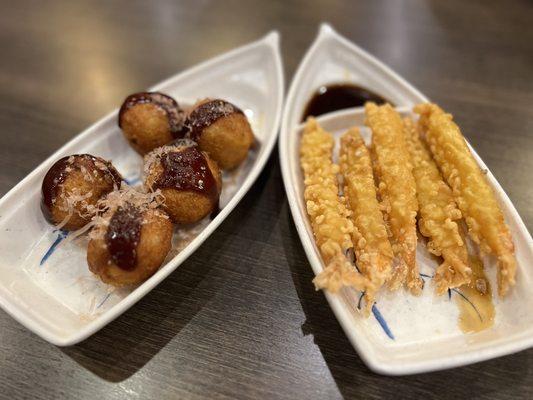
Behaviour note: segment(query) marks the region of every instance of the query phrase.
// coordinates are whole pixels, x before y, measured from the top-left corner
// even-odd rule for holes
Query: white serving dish
[[[458,327],[458,311],[455,301],[450,301],[447,296],[436,298],[432,285],[425,285],[422,297],[413,297],[404,292],[384,293],[378,298],[377,307],[395,339],[390,338],[374,314],[367,319],[357,312],[358,292],[344,289],[339,295],[325,293],[327,300],[353,346],[367,365],[376,372],[392,375],[402,375],[449,368],[489,359],[522,350],[533,345],[533,315],[530,311],[533,306],[533,243],[531,237],[514,207],[489,170],[487,176],[501,205],[514,239],[518,263],[517,284],[503,301],[495,297],[496,317],[493,328],[474,334],[463,334]],[[280,137],[280,161],[288,199],[297,230],[315,275],[323,270],[323,264],[314,241],[303,198],[303,182],[299,162],[299,135],[302,126],[300,120],[307,101],[319,86],[330,83],[348,81],[366,87],[392,101],[403,112],[409,111],[414,104],[427,101],[426,97],[382,63],[338,34],[325,23],[300,65],[291,85],[285,106]],[[364,126],[364,114],[361,107],[327,114],[318,118],[319,123],[337,137],[353,126]],[[424,247],[419,244],[417,258],[422,272],[431,275],[437,264],[428,257]],[[494,262],[490,259],[484,259],[494,289]],[[363,127],[362,132],[368,142],[371,132]],[[474,155],[482,168],[487,168],[474,151]]]
[[[158,272],[145,282],[132,290],[114,290],[101,282],[87,270],[85,242],[63,241],[41,266],[40,262],[58,236],[44,219],[39,208],[41,183],[44,175],[53,162],[66,155],[77,153],[90,153],[111,160],[126,179],[134,180],[139,178],[142,160],[125,141],[117,125],[117,109],[86,130],[56,152],[31,173],[0,200],[0,306],[23,325],[51,343],[62,346],[74,344],[88,337],[124,312],[170,274],[202,244],[235,207],[256,179],[270,155],[277,138],[283,103],[284,79],[279,44],[279,33],[273,32],[259,40],[229,52],[172,77],[149,89],[161,91],[175,97],[180,104],[192,104],[198,99],[209,97],[224,98],[238,105],[250,119],[258,144],[244,164],[236,172],[224,175],[224,186],[220,203],[222,210],[212,221],[205,219],[192,228],[177,231],[174,238],[175,248]]]

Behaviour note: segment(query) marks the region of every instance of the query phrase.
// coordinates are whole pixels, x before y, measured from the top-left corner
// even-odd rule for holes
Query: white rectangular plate
[[[517,285],[504,300],[494,298],[497,313],[493,328],[474,334],[463,334],[458,327],[458,308],[447,296],[436,297],[431,284],[425,285],[422,296],[416,298],[404,292],[384,293],[378,298],[377,311],[367,320],[357,310],[358,292],[346,289],[335,295],[326,292],[326,298],[349,339],[367,365],[376,372],[393,375],[410,374],[454,367],[492,358],[524,349],[533,345],[533,281],[533,246],[531,237],[512,204],[489,170],[487,176],[501,205],[514,239],[518,264]],[[313,238],[312,230],[308,220],[303,194],[304,187],[299,162],[299,140],[301,128],[300,122],[306,102],[317,88],[328,83],[349,82],[368,88],[390,100],[403,112],[407,112],[416,103],[428,101],[426,97],[382,63],[338,34],[329,25],[322,25],[318,36],[301,63],[290,88],[285,107],[280,138],[280,159],[287,196],[298,233],[315,274],[320,273],[324,267]],[[319,123],[337,137],[351,127],[359,125],[366,140],[370,139],[371,132],[364,127],[364,111],[359,108],[332,113],[318,118]],[[422,273],[431,276],[437,264],[428,256],[424,246],[419,244],[417,259]],[[491,258],[484,259],[492,283],[495,266]],[[485,165],[472,149],[478,164],[486,170]]]
[[[97,331],[129,308],[178,267],[213,232],[235,207],[254,182],[267,160],[276,141],[283,103],[284,80],[279,47],[279,35],[274,31],[262,39],[201,64],[152,87],[150,91],[161,91],[174,97],[181,104],[193,104],[197,99],[219,97],[234,103],[243,110],[251,122],[258,144],[243,165],[233,172],[224,174],[220,205],[222,210],[212,221],[205,219],[192,228],[176,229],[173,250],[157,273],[136,288],[115,290],[101,282],[88,271],[86,260],[86,244],[82,240],[66,241],[45,222],[40,210],[40,186],[45,173],[56,160],[68,154],[89,153],[111,160],[124,177],[133,184],[139,181],[142,158],[129,147],[117,125],[117,109],[73,139],[44,162],[0,200],[0,306],[26,327],[50,342],[62,346],[77,343]]]

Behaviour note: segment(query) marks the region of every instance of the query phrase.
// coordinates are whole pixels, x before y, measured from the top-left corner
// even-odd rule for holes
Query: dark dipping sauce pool
[[[343,83],[322,86],[317,90],[308,102],[302,117],[302,123],[310,116],[317,116],[338,110],[356,107],[362,107],[366,102],[371,101],[381,105],[388,102],[385,98],[364,88],[351,84]]]

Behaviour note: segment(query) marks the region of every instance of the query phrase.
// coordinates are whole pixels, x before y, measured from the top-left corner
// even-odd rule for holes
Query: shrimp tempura
[[[456,221],[460,220],[462,216],[454,201],[452,191],[444,181],[425,144],[420,139],[418,130],[412,119],[406,117],[404,121],[407,144],[413,166],[413,175],[415,179],[417,190],[417,197],[419,205],[419,226],[421,234],[430,239],[427,245],[428,250],[437,256],[442,256],[444,262],[436,269],[435,278],[436,290],[437,294],[444,294],[448,289],[457,287],[470,282],[472,272],[468,264],[468,255],[466,246],[460,233],[459,227]]]
[[[313,280],[317,289],[326,289],[332,292],[336,292],[346,286],[351,286],[359,290],[365,290],[367,285],[367,279],[356,271],[355,267],[349,262],[345,255],[347,250],[353,247],[351,237],[354,227],[348,217],[349,212],[346,207],[344,198],[338,196],[338,189],[337,174],[340,168],[332,162],[332,153],[334,145],[334,138],[319,126],[314,118],[309,118],[304,129],[300,146],[300,161],[304,176],[305,189],[304,194],[307,209],[317,246],[322,256],[326,268]]]
[[[516,262],[511,234],[504,221],[504,217],[492,190],[479,166],[471,153],[459,128],[453,121],[451,115],[446,113],[435,104],[422,104],[415,107],[415,112],[421,115],[420,123],[424,130],[431,151],[443,175],[452,189],[454,197],[464,217],[469,229],[469,234],[474,241],[479,244],[482,252],[494,254],[498,261],[498,288],[500,296],[504,296],[511,286],[515,285]]]
[[[351,233],[359,271],[369,279],[369,285],[365,293],[367,307],[371,307],[375,300],[375,294],[390,277],[393,254],[380,208],[376,195],[376,191],[369,152],[357,128],[352,128],[341,137],[340,160],[340,168],[344,184],[344,194],[352,212],[350,218],[356,229]]]
[[[406,146],[403,123],[399,114],[388,104],[379,107],[374,103],[367,103],[365,107],[366,113],[366,123],[372,130],[372,147],[375,171],[379,181],[378,192],[381,198],[386,220],[390,229],[392,248],[398,261],[389,284],[391,289],[396,289],[405,283],[412,293],[416,295],[420,294],[423,286],[423,282],[419,275],[419,271],[416,262],[416,248],[417,244],[416,217],[418,206],[416,196],[416,187],[412,172],[409,153]]]

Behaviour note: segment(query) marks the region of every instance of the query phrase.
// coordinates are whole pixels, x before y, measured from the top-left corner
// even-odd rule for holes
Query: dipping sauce
[[[348,83],[340,83],[322,86],[318,89],[308,102],[302,117],[302,122],[306,120],[308,116],[317,116],[338,110],[355,107],[362,107],[366,102],[370,101],[380,104],[388,102],[383,97],[364,88]]]
[[[494,322],[495,311],[492,299],[492,293],[490,284],[483,270],[483,265],[480,259],[475,256],[470,256],[469,260],[472,271],[472,279],[470,284],[459,287],[454,295],[456,304],[458,305],[460,313],[459,318],[459,327],[465,333],[473,333],[481,331],[492,326]]]

